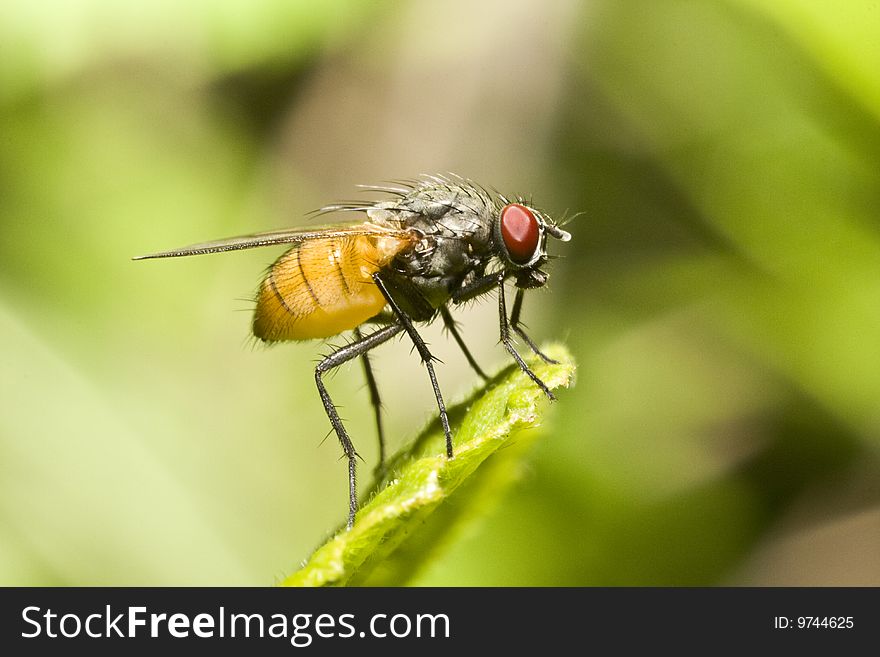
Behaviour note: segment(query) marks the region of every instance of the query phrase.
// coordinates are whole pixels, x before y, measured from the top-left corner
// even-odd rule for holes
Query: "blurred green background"
[[[31,3],[17,0],[0,4],[0,585],[271,584],[289,572],[345,517],[345,467],[314,388],[311,367],[327,347],[314,342],[253,349],[248,340],[250,298],[272,249],[170,261],[132,262],[130,256],[213,238],[305,223],[308,210],[357,195],[353,185],[451,170],[512,194],[530,195],[551,215],[581,211],[552,266],[549,290],[529,294],[524,315],[536,339],[564,339],[579,360],[577,387],[563,393],[517,486],[485,520],[472,526],[413,583],[438,585],[880,585],[880,3],[866,0],[571,1],[521,0],[395,2],[250,0],[119,2],[84,0]],[[404,443],[435,412],[427,380],[405,342],[385,346],[374,357],[395,447]],[[359,365],[334,376],[330,384],[365,459],[363,485],[375,460],[375,434]],[[492,301],[458,314],[478,360],[494,369],[505,363]],[[453,344],[434,326],[425,333],[444,364],[438,372],[448,400],[460,398],[477,382]]]

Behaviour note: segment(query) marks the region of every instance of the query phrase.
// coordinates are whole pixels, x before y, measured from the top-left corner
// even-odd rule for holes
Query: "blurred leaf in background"
[[[344,470],[313,387],[311,371],[320,343],[247,349],[250,297],[271,250],[158,263],[131,263],[136,254],[206,239],[301,223],[306,211],[352,194],[354,184],[452,170],[512,194],[528,195],[553,216],[580,211],[562,259],[553,262],[549,290],[529,297],[524,315],[536,338],[564,338],[579,364],[579,383],[554,409],[530,471],[504,503],[415,581],[438,585],[745,584],[880,584],[880,39],[880,9],[875,2],[636,0],[329,2],[259,1],[117,3],[76,0],[0,5],[0,583],[9,584],[267,584],[283,577],[338,523],[345,504]],[[389,433],[400,447],[432,414],[431,392],[408,384],[420,367],[403,342],[383,347],[374,359],[384,396],[409,400],[388,410]],[[330,382],[368,464],[373,463],[375,438],[359,368],[351,367]],[[466,337],[482,364],[505,363],[490,302],[460,313]],[[474,384],[467,365],[437,326],[426,334],[444,364],[439,373],[446,396],[461,398]]]

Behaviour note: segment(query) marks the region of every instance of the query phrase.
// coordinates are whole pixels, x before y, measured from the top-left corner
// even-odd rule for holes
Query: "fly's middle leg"
[[[454,319],[446,306],[441,306],[440,313],[446,328],[451,334],[463,353],[467,361],[474,371],[485,381],[489,381],[489,378],[478,364],[468,348],[462,337],[459,333]]]
[[[361,360],[370,397],[370,401],[374,411],[375,421],[377,431],[378,443],[378,463],[373,473],[380,478],[384,473],[386,453],[385,446],[385,438],[382,417],[382,405],[377,383],[369,357],[368,352],[361,353]],[[359,341],[363,338],[361,331],[356,327],[353,332],[356,340]]]
[[[390,339],[404,330],[404,325],[397,323],[381,328],[372,333],[338,349],[320,361],[315,370],[315,381],[326,413],[348,460],[349,500],[349,512],[347,526],[350,530],[353,525],[358,506],[356,484],[356,460],[358,455],[339,416],[336,408],[323,382],[323,374],[352,359],[364,355],[369,351]]]

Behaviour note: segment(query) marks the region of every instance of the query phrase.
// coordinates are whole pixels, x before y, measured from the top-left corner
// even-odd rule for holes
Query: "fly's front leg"
[[[520,322],[520,315],[524,293],[524,289],[520,288],[517,291],[513,307],[510,318],[510,326],[526,343],[534,353],[540,357],[545,362],[551,364],[558,364],[558,361],[550,358],[544,354],[524,331]]]
[[[358,455],[347,433],[323,381],[323,375],[328,371],[358,356],[365,356],[368,351],[385,342],[405,329],[402,324],[393,324],[379,329],[372,333],[338,349],[324,358],[315,368],[315,381],[326,413],[348,459],[349,473],[349,513],[347,527],[351,530],[358,507],[356,485],[356,459]]]
[[[517,362],[521,369],[547,396],[551,401],[555,401],[556,398],[543,381],[536,376],[524,361],[511,342],[505,298],[504,280],[500,279],[498,283],[499,299],[500,333],[500,339],[505,348]]]
[[[441,423],[444,431],[446,442],[446,448],[448,459],[453,457],[452,437],[446,409],[433,366],[434,358],[424,341],[416,330],[411,320],[400,308],[389,292],[387,287],[378,273],[373,273],[372,278],[388,303],[400,324],[406,330],[418,352],[428,372],[439,410]]]

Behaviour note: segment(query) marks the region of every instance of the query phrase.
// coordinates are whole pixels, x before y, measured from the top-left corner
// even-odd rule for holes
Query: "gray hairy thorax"
[[[407,280],[428,305],[413,303],[413,299],[400,299],[417,321],[425,321],[433,317],[437,309],[448,301],[453,291],[484,274],[494,255],[492,251],[493,229],[499,207],[493,198],[485,190],[467,182],[431,182],[420,184],[399,199],[377,203],[368,211],[371,221],[418,231],[419,239],[414,247],[396,256],[389,267],[392,284],[405,285]]]

